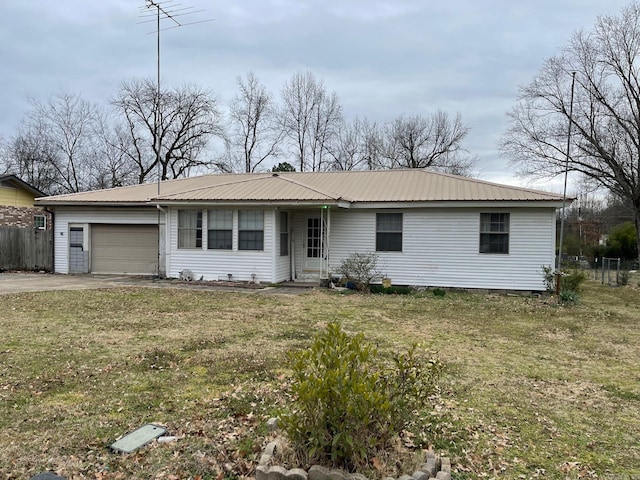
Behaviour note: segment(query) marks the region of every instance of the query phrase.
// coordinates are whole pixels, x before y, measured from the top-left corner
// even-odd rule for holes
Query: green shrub
[[[586,281],[587,277],[586,273],[582,271],[578,270],[572,270],[568,273],[563,273],[561,284],[561,291],[567,290],[576,293],[580,291],[582,283]]]
[[[446,291],[444,289],[440,288],[435,288],[433,291],[433,295],[437,297],[443,297],[446,295]]]
[[[293,374],[291,407],[281,414],[281,424],[302,463],[308,464],[315,463],[340,467],[352,471],[356,468],[366,466],[377,453],[389,445],[412,419],[414,411],[425,408],[436,387],[436,382],[442,370],[442,363],[426,355],[415,344],[406,353],[394,355],[390,361],[383,358],[372,344],[366,342],[362,334],[351,336],[344,332],[339,324],[331,323],[315,339],[309,349],[289,354]]]
[[[540,268],[542,268],[543,281],[545,286],[546,291],[551,292],[555,291],[555,276],[554,269],[550,266],[544,265]]]
[[[573,290],[565,289],[566,290],[561,290],[559,294],[559,298],[562,304],[566,304],[570,305],[578,303],[579,299],[579,295],[574,291]]]
[[[563,271],[561,277],[560,290],[569,290],[575,292],[579,292],[582,284],[587,278],[587,274],[580,270],[574,269],[568,272]],[[542,272],[545,289],[550,292],[555,292],[556,280],[555,270],[550,266],[542,266]]]
[[[628,285],[629,284],[630,276],[630,272],[627,270],[621,270],[619,276],[618,284],[624,286]]]
[[[370,288],[371,293],[378,294],[387,294],[406,295],[412,293],[413,290],[409,287],[401,286],[393,286],[385,287],[382,285],[371,285]]]

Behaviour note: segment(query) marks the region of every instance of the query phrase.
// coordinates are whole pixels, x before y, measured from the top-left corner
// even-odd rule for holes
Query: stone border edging
[[[255,475],[256,480],[368,480],[366,476],[358,473],[351,474],[341,469],[331,469],[318,465],[312,465],[308,471],[300,468],[293,468],[288,470],[281,466],[271,464],[278,447],[278,441],[271,441],[266,446],[260,458]],[[439,480],[451,480],[451,465],[449,457],[441,457],[430,449],[426,454],[425,463],[411,475],[402,475],[397,480],[426,480],[432,478]],[[267,423],[268,432],[273,432],[277,431],[277,418],[271,418]],[[387,476],[384,480],[396,480]]]

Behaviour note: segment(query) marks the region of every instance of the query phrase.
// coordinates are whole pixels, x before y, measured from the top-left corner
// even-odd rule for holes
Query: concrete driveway
[[[0,294],[61,290],[69,290],[111,288],[117,287],[129,282],[137,281],[141,284],[147,283],[151,284],[153,279],[129,278],[121,276],[97,275],[63,275],[23,272],[0,273]]]
[[[207,282],[185,282],[167,279],[156,279],[149,277],[86,274],[76,275],[69,275],[23,272],[6,272],[0,274],[0,295],[24,292],[29,292],[115,288],[125,286],[133,286],[155,288],[184,288],[204,290],[214,290],[241,291],[247,293],[284,294],[298,294],[309,290],[304,285],[296,286],[280,286],[276,287],[268,286],[261,288],[246,288],[230,285],[218,285]]]

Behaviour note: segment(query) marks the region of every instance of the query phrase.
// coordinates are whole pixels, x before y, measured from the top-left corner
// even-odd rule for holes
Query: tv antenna
[[[161,146],[158,132],[159,114],[161,93],[160,42],[160,32],[180,27],[213,21],[213,18],[201,20],[189,21],[192,17],[183,22],[182,18],[204,12],[205,10],[197,10],[190,6],[184,6],[179,3],[174,3],[174,0],[145,0],[145,4],[139,8],[140,12],[139,17],[144,19],[137,24],[155,23],[155,29],[147,34],[156,34],[156,84],[154,118],[154,149],[156,154],[158,195],[160,195],[161,170],[160,153]],[[163,28],[163,22],[170,25]]]
[[[139,24],[155,23],[155,30],[147,33],[151,34],[156,33],[156,84],[153,135],[154,150],[156,155],[157,177],[157,194],[160,198],[161,184],[162,179],[160,155],[161,143],[159,133],[159,115],[161,94],[160,43],[160,32],[163,31],[193,24],[210,22],[215,19],[209,19],[183,22],[181,18],[203,12],[205,10],[196,10],[192,7],[184,7],[179,3],[173,3],[175,0],[145,0],[145,4],[139,8],[140,12],[139,17],[143,19]],[[161,226],[161,213],[158,207],[158,252],[157,273],[158,277],[162,277],[161,260],[162,255]],[[161,29],[163,21],[170,25]]]

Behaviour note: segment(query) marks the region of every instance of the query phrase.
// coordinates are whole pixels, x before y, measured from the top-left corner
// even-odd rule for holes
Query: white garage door
[[[91,224],[91,273],[123,274],[136,274],[151,275],[157,273],[158,253],[158,225],[121,225]]]

